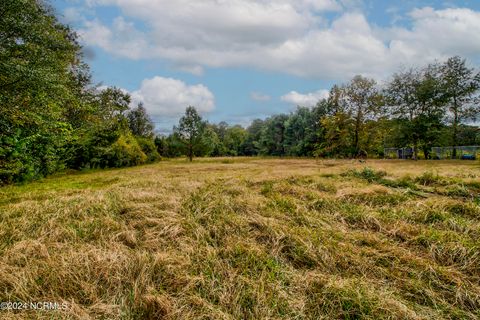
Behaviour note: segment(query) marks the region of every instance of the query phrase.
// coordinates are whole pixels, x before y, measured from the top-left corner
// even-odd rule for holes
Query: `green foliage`
[[[159,154],[164,157],[168,157],[172,158],[181,156],[184,152],[184,146],[177,133],[173,133],[172,135],[166,136],[157,136],[154,141],[157,148]]]
[[[77,169],[120,167],[142,164],[148,161],[153,161],[158,158],[155,153],[156,149],[154,145],[149,143],[145,140],[139,143],[135,137],[128,131],[120,132],[111,131],[107,128],[103,128],[89,133],[85,136],[81,137],[72,148],[75,154],[71,159],[70,167]],[[144,147],[149,156],[142,150]],[[154,149],[150,153],[149,149]]]
[[[161,157],[158,151],[154,141],[150,138],[136,136],[135,138],[142,151],[146,156],[147,158],[147,162],[154,162],[160,160]]]
[[[265,155],[281,156],[285,155],[285,138],[286,122],[288,119],[287,115],[282,114],[271,117],[265,120],[260,136],[259,142],[259,150],[260,154]]]
[[[382,92],[373,80],[359,76],[354,77],[348,84],[333,87],[328,98],[320,101],[312,108],[298,107],[296,111],[289,114],[274,115],[264,120],[256,119],[246,130],[239,126],[230,126],[224,122],[207,126],[217,134],[215,139],[211,133],[200,139],[197,145],[201,146],[201,141],[208,141],[209,147],[195,153],[199,155],[222,156],[248,155],[283,156],[312,156],[346,158],[358,157],[367,158],[383,157],[385,147],[411,147],[414,151],[413,158],[418,159],[419,151],[423,151],[423,159],[430,159],[436,155],[430,154],[432,147],[455,144],[450,132],[456,131],[457,143],[464,145],[478,145],[478,127],[464,125],[448,126],[447,97],[442,78],[444,71],[440,64],[432,64],[420,69],[413,69],[394,75]],[[477,114],[472,108],[469,114]],[[180,154],[189,154],[183,150]]]
[[[376,82],[372,79],[365,78],[361,76],[355,76],[350,83],[340,88],[340,94],[339,101],[340,109],[351,117],[353,125],[353,136],[352,147],[354,152],[354,156],[360,155],[362,151],[367,148],[364,144],[366,132],[365,125],[368,120],[377,120],[379,115],[382,114],[383,98],[377,87]]]
[[[63,98],[63,95],[69,93],[67,89],[70,79],[70,74],[67,69],[74,63],[75,58],[79,53],[79,47],[73,34],[68,27],[59,23],[50,9],[39,1],[31,0],[13,0],[9,1],[2,1],[0,5],[0,61],[1,65],[0,82],[0,91],[4,101],[15,102],[20,102],[26,98],[38,99],[37,93],[49,93],[49,99]]]
[[[193,106],[189,106],[186,110],[185,115],[181,118],[179,122],[179,126],[174,128],[176,134],[185,147],[187,155],[190,161],[192,161],[196,151],[201,147],[203,135],[205,128],[206,124]]]
[[[248,134],[244,128],[238,125],[231,127],[227,128],[224,139],[224,144],[227,151],[227,155],[233,156],[242,155],[242,151],[241,149],[246,140]]]
[[[326,157],[351,157],[355,151],[353,145],[353,138],[354,132],[353,119],[350,118],[346,112],[338,112],[334,115],[330,116],[326,116],[321,119],[321,123],[324,131],[324,141],[318,145],[314,155]]]
[[[63,167],[63,155],[65,144],[70,138],[72,132],[69,124],[64,121],[63,106],[67,101],[73,103],[77,99],[70,89],[75,79],[75,71],[80,69],[76,63],[80,48],[76,42],[74,34],[65,26],[59,23],[48,8],[35,0],[13,0],[0,2],[0,166],[0,184],[34,179],[51,173]]]
[[[215,132],[210,126],[206,126],[202,132],[202,136],[199,143],[194,147],[194,151],[196,155],[201,156],[211,156],[220,149],[223,145]]]
[[[146,109],[141,102],[137,107],[129,111],[127,115],[128,125],[131,131],[135,136],[146,137],[153,137],[153,132],[154,126],[151,120],[148,115]]]
[[[292,156],[313,156],[316,148],[317,144],[321,142],[323,133],[320,120],[323,111],[318,107],[315,107],[311,109],[304,107],[298,107],[296,111],[291,114],[285,124],[285,154]]]
[[[441,82],[442,86],[441,94],[447,103],[448,109],[452,115],[448,120],[452,125],[452,146],[458,146],[458,126],[465,120],[476,120],[480,112],[480,106],[476,103],[480,98],[480,72],[476,73],[474,69],[468,68],[465,59],[456,56],[448,59],[441,67]],[[456,149],[454,148],[452,157],[456,158]]]
[[[117,88],[108,88],[101,91],[91,86],[88,67],[82,60],[82,53],[75,34],[66,26],[58,22],[51,9],[42,2],[33,0],[13,0],[0,2],[0,99],[0,184],[18,182],[39,178],[66,168],[80,169],[129,166],[157,160],[159,156],[153,141],[152,125],[142,105],[128,113],[131,100],[128,94]],[[150,138],[136,140],[131,131],[136,135]]]
[[[125,135],[121,135],[110,147],[106,149],[104,154],[100,155],[101,159],[101,164],[107,164],[104,166],[113,167],[117,167],[132,166],[141,164],[145,163],[148,159],[136,139],[130,133]]]
[[[258,155],[260,152],[260,143],[259,143],[262,131],[264,125],[264,121],[260,119],[255,119],[247,129],[247,137],[242,147],[243,154],[250,156]]]
[[[432,64],[420,70],[409,70],[405,72],[395,74],[389,83],[385,91],[385,95],[389,106],[390,112],[395,118],[396,129],[392,132],[396,134],[397,143],[400,142],[397,146],[412,146],[414,149],[414,158],[417,158],[418,149],[423,149],[425,158],[430,158],[429,152],[432,147],[441,143],[441,132],[444,126],[442,121],[446,116],[446,111],[445,107],[446,101],[442,87],[440,67],[436,64]]]

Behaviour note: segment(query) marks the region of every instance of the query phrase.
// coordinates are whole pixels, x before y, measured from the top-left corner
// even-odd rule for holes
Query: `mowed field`
[[[174,160],[133,168],[63,175],[24,185],[0,187],[0,301],[8,301],[68,303],[67,309],[62,311],[0,311],[0,319],[362,319],[480,319],[480,165],[478,161],[373,161],[294,159],[223,158],[217,159]]]

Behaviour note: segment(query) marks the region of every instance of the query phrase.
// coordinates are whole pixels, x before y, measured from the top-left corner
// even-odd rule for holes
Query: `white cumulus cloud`
[[[171,78],[157,77],[143,80],[139,89],[131,92],[132,100],[134,104],[142,102],[150,115],[155,118],[162,117],[167,117],[171,118],[176,117],[183,113],[188,106],[194,106],[201,113],[207,113],[213,111],[215,107],[215,98],[212,92],[205,86],[201,84],[193,85],[189,85],[179,80]]]
[[[280,97],[282,101],[290,103],[294,105],[301,106],[310,107],[315,106],[318,101],[322,99],[327,98],[329,94],[328,90],[321,89],[317,91],[309,93],[303,94],[296,91],[292,91]]]
[[[478,60],[480,53],[480,12],[465,8],[434,9],[429,7],[416,9],[401,19],[409,26],[395,27],[381,27],[371,24],[359,9],[349,10],[357,0],[342,1],[328,0],[178,0],[89,0],[88,4],[94,9],[98,6],[109,5],[117,6],[123,14],[108,25],[98,20],[86,21],[79,32],[86,45],[101,47],[112,54],[134,59],[160,59],[170,61],[175,68],[201,76],[205,67],[251,67],[263,70],[287,73],[303,77],[339,80],[343,81],[357,74],[380,78],[396,70],[399,65],[418,65],[455,55]],[[327,18],[326,11],[338,11],[334,18]],[[141,25],[131,21],[140,21]]]

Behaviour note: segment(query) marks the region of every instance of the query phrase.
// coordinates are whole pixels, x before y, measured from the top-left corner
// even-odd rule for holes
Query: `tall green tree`
[[[317,107],[312,108],[298,107],[296,111],[288,116],[285,126],[285,151],[287,155],[296,156],[312,156],[316,147],[320,141],[321,129],[321,125],[320,121],[321,117],[320,111],[322,110]]]
[[[478,94],[480,90],[480,72],[476,73],[473,68],[469,68],[466,64],[466,60],[456,56],[448,59],[441,67],[444,97],[448,100],[448,108],[450,112],[450,121],[452,125],[452,134],[453,152],[452,157],[456,158],[457,153],[456,146],[458,146],[458,128],[459,124],[468,119],[476,119],[480,113],[480,107],[478,104]]]
[[[224,121],[222,121],[219,123],[211,126],[216,133],[219,139],[222,141],[225,139],[225,135],[229,127],[228,123]]]
[[[354,127],[353,148],[355,155],[359,155],[363,147],[361,143],[364,136],[364,125],[367,120],[375,120],[381,113],[382,109],[382,96],[378,89],[375,81],[361,76],[355,76],[350,83],[343,87],[341,91],[339,102],[338,102],[342,109],[354,119]]]
[[[322,117],[321,122],[324,133],[324,140],[316,147],[315,156],[334,157],[350,157],[355,153],[353,140],[354,138],[354,132],[355,124],[353,119],[347,112],[339,111],[331,115]]]
[[[255,119],[246,129],[247,133],[247,137],[242,146],[242,154],[249,156],[257,156],[260,152],[260,141],[262,132],[265,122],[260,119]]]
[[[164,157],[168,157],[172,158],[181,156],[183,151],[183,144],[180,138],[176,132],[175,132],[167,136],[160,135],[155,138],[155,143],[157,150],[160,155]]]
[[[225,135],[227,130],[229,126],[225,121],[221,121],[220,123],[216,124],[210,124],[208,125],[215,133],[217,137],[217,141],[216,139],[214,144],[212,152],[212,156],[223,156],[227,155],[228,151],[226,146],[225,145]]]
[[[126,114],[129,109],[129,106],[131,102],[131,96],[127,93],[118,88],[114,87],[108,87],[108,88],[101,90],[97,97],[98,107],[98,114],[104,122],[108,122],[112,125],[120,126],[124,126],[128,125],[126,117]]]
[[[478,126],[474,126],[461,124],[458,128],[458,139],[459,145],[470,146],[476,145],[480,145],[480,129]]]
[[[174,131],[179,137],[185,146],[187,155],[190,161],[193,161],[194,154],[195,149],[200,146],[202,142],[202,138],[206,124],[193,106],[189,106],[186,110],[185,115],[181,117],[178,127],[174,127]]]
[[[439,65],[435,63],[425,67],[419,72],[416,93],[416,99],[418,103],[419,114],[413,122],[413,130],[416,134],[423,150],[425,160],[429,158],[430,150],[438,143],[440,136],[440,132],[443,127],[442,119],[446,112],[445,106],[446,100],[442,91],[440,71]]]
[[[37,178],[68,167],[76,169],[94,167],[128,166],[155,160],[158,156],[151,138],[140,139],[131,133],[126,116],[130,103],[130,95],[115,87],[101,90],[92,85],[88,66],[83,60],[82,47],[78,44],[76,34],[67,26],[58,21],[52,9],[40,0],[12,0],[0,2],[0,184]]]
[[[445,113],[445,100],[442,94],[441,89],[437,65],[432,64],[420,70],[411,69],[400,73],[396,73],[388,84],[385,93],[388,101],[390,116],[394,119],[399,120],[395,123],[402,126],[400,132],[413,147],[413,156],[416,160],[419,146],[423,145],[425,155],[428,159],[428,151],[435,142],[438,136],[437,131],[442,127],[441,120]]]
[[[76,40],[76,35],[66,26],[58,22],[51,9],[42,2],[33,0],[0,1],[0,183],[31,179],[51,173],[64,167],[65,142],[69,140],[72,134],[72,127],[66,119],[64,111],[66,102],[74,103],[75,97],[71,89],[75,84],[73,74],[79,65],[80,47]]]
[[[149,138],[153,137],[153,132],[154,126],[145,108],[142,103],[139,103],[137,107],[129,111],[127,114],[128,125],[133,134],[140,137]]]
[[[241,148],[246,140],[247,136],[247,132],[241,125],[236,125],[231,127],[227,128],[224,138],[224,144],[227,150],[227,154],[231,156],[235,156],[242,155],[243,153]]]
[[[205,123],[204,126],[200,141],[194,148],[194,153],[199,156],[216,156],[219,149],[223,145],[214,129],[207,123]]]
[[[288,116],[284,114],[280,114],[271,117],[265,120],[260,137],[259,145],[261,154],[267,155],[280,156],[285,156],[285,126]]]

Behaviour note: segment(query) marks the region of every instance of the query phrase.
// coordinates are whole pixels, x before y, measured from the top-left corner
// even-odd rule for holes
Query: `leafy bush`
[[[130,134],[122,134],[115,143],[113,143],[111,147],[106,150],[107,152],[103,155],[103,159],[106,163],[108,167],[119,167],[132,166],[142,164],[147,162],[147,157],[140,146],[136,139]]]
[[[58,123],[48,127],[49,131],[41,131],[37,128],[31,130],[37,130],[35,133],[28,130],[17,129],[13,134],[0,136],[0,185],[9,183],[29,181],[38,178],[42,177],[64,168],[65,141],[68,140],[70,132],[68,126],[62,123]]]
[[[123,132],[110,132],[102,129],[82,137],[80,137],[71,145],[72,153],[71,159],[69,159],[69,167],[79,169],[118,167],[132,166],[148,162],[148,156],[143,152],[142,148],[136,139],[129,131]]]
[[[157,150],[157,148],[153,140],[149,138],[141,137],[136,136],[136,139],[140,147],[143,152],[147,157],[147,162],[154,162],[160,160],[160,155]]]

